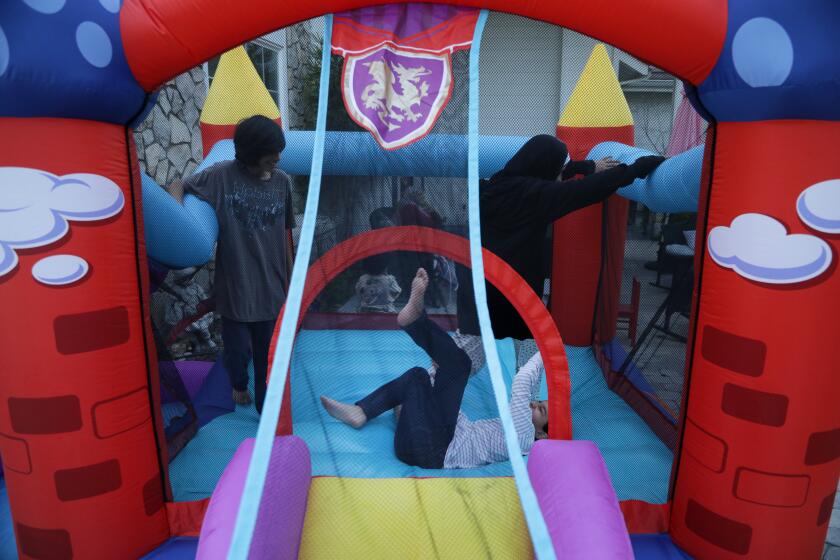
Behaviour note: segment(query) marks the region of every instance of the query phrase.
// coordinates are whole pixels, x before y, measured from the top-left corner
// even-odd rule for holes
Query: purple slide
[[[311,466],[309,450],[303,440],[295,436],[275,437],[249,556],[249,560],[296,559],[300,544],[311,478]],[[251,438],[243,441],[223,473],[211,497],[200,532],[196,560],[222,560],[227,558],[247,472],[256,439]]]
[[[632,560],[634,555],[622,513],[605,464],[594,442],[579,440],[539,440],[532,448],[528,461],[528,472],[551,537],[557,557],[566,560]]]

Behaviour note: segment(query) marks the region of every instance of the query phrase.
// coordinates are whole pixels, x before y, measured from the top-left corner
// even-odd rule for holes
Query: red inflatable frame
[[[661,505],[622,503],[631,532],[669,530],[675,542],[696,558],[816,558],[822,550],[840,471],[840,439],[833,368],[837,318],[824,310],[840,308],[837,267],[806,285],[777,287],[751,282],[714,263],[706,252],[704,231],[729,224],[742,213],[762,213],[775,217],[794,233],[811,233],[796,214],[795,201],[805,187],[840,175],[834,147],[840,144],[840,122],[790,120],[718,124],[708,145],[708,173],[701,187],[695,293],[680,439],[674,469],[671,502]],[[200,506],[178,515],[178,504],[165,503],[166,457],[160,443],[155,352],[144,336],[148,324],[143,236],[131,132],[127,127],[90,121],[44,118],[2,119],[0,164],[45,169],[52,173],[96,172],[120,186],[127,202],[121,214],[102,224],[75,228],[73,234],[49,249],[76,252],[97,262],[97,273],[79,284],[58,289],[40,286],[18,270],[2,280],[8,320],[0,323],[6,375],[0,375],[0,441],[19,548],[28,557],[138,557],[199,516]],[[728,0],[575,0],[563,1],[450,0],[446,3],[507,12],[562,26],[608,42],[697,86],[708,76],[722,54],[729,22]],[[276,0],[248,0],[247,6],[227,0],[124,0],[119,16],[122,42],[131,71],[146,91],[226,50],[265,33],[324,14],[380,4],[379,0],[288,1],[278,10]],[[19,258],[29,267],[47,251],[22,251]],[[823,235],[835,255],[840,254],[840,235]],[[493,255],[485,254],[487,275],[494,274]],[[780,160],[803,163],[780,166]]]
[[[250,0],[246,9],[236,3],[219,0],[192,0],[188,2],[175,2],[168,0],[125,0],[120,14],[123,45],[133,74],[147,91],[152,91],[168,79],[246,41],[289,25],[327,14],[386,3],[375,0],[323,0],[319,2],[285,2],[279,11],[275,0]],[[614,0],[595,5],[587,0],[544,1],[474,0],[431,1],[437,3],[467,6],[514,14],[572,29],[607,42],[694,84],[700,84],[714,66],[724,44],[727,22],[727,0]],[[394,4],[407,3],[398,0]]]

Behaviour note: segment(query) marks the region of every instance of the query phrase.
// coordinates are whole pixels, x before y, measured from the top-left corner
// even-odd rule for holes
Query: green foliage
[[[316,125],[320,80],[322,47],[319,46],[310,50],[303,66],[301,94],[300,98],[302,106],[302,127],[306,130],[314,130]],[[326,130],[340,131],[363,131],[351,118],[345,108],[341,92],[342,80],[343,58],[337,55],[332,55],[331,60]]]

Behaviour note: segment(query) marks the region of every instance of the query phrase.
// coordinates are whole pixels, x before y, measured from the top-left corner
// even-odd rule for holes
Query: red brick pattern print
[[[30,474],[32,470],[31,458],[28,444],[24,439],[6,435],[7,434],[0,434],[0,456],[2,456],[3,466],[4,469],[16,472],[22,474]]]
[[[19,434],[38,435],[59,434],[79,431],[82,427],[82,418],[79,398],[68,394],[67,396],[39,398],[8,398],[8,407],[12,429]]]
[[[142,425],[151,420],[150,411],[148,405],[149,398],[147,389],[143,387],[122,395],[96,403],[92,408],[93,427],[96,437],[103,439],[115,436]]]
[[[701,351],[704,359],[719,366],[744,375],[756,377],[761,375],[764,369],[766,354],[766,345],[761,341],[748,338],[724,331],[707,325],[704,329],[703,343]]]
[[[153,515],[159,511],[164,507],[164,498],[160,478],[156,476],[152,478],[142,486],[142,496],[145,512],[147,516]]]
[[[805,465],[816,465],[830,462],[840,457],[840,428],[834,430],[815,433],[809,436],[805,459]]]
[[[35,560],[70,560],[74,558],[72,545],[69,533],[63,530],[40,529],[17,523],[16,528],[16,536],[20,550],[26,556]]]
[[[723,389],[721,408],[725,413],[746,421],[777,427],[784,424],[787,416],[788,398],[783,395],[763,392],[732,384],[726,384]]]
[[[70,225],[70,232],[57,244],[20,252],[17,272],[3,278],[0,301],[5,320],[0,321],[0,448],[6,466],[5,475],[20,557],[29,560],[82,560],[102,558],[140,558],[170,536],[163,500],[162,464],[151,414],[149,382],[158,380],[150,373],[144,325],[142,268],[146,263],[140,226],[132,205],[139,203],[139,182],[131,183],[128,161],[134,147],[126,144],[126,130],[121,126],[75,119],[0,119],[0,167],[24,167],[59,176],[84,173],[98,176],[118,186],[125,201],[121,211],[106,220]],[[78,256],[91,266],[82,282],[56,287],[43,284],[33,276],[34,264],[57,253]],[[150,514],[144,500],[143,485],[152,478],[157,480],[158,499]]]
[[[127,309],[122,306],[83,313],[63,315],[54,318],[54,332],[56,347],[59,353],[69,355],[94,351],[122,344],[129,340],[130,333]]]
[[[735,520],[720,515],[692,500],[689,500],[685,520],[687,527],[706,540],[725,550],[742,555],[749,552],[752,535],[752,530],[750,526]]]
[[[686,442],[685,453],[692,458],[705,467],[714,472],[719,473],[723,472],[726,465],[727,447],[726,443],[721,439],[713,435],[699,426],[691,420],[686,420],[685,429],[688,435],[685,439]]]
[[[826,178],[840,178],[840,161],[835,156],[840,140],[840,122],[771,121],[759,123],[718,123],[715,133],[716,156],[711,161],[711,185],[702,204],[696,239],[703,240],[695,262],[698,310],[693,319],[680,457],[676,462],[670,524],[671,537],[692,557],[719,560],[787,560],[821,557],[840,469],[840,429],[837,418],[837,312],[840,307],[840,235],[824,235],[808,226],[797,209],[803,192]],[[763,238],[738,231],[732,224],[756,224],[755,216],[783,225],[789,236],[810,236],[819,247],[829,246],[833,263],[817,277],[778,284],[772,275],[744,274],[740,264],[731,268],[722,262],[714,240],[730,239],[739,258],[759,251]],[[780,167],[774,162],[806,155],[815,164],[806,170]]]
[[[76,468],[59,470],[55,472],[55,482],[58,498],[63,501],[69,501],[89,498],[117,490],[122,484],[120,466],[118,460],[110,460],[100,463]]]
[[[820,507],[817,518],[817,524],[818,526],[826,524],[830,519],[832,513],[833,505],[835,497],[835,493],[832,493],[825,497],[820,505]]]
[[[746,468],[739,468],[736,473],[733,492],[736,498],[757,504],[776,507],[800,507],[806,503],[811,479],[807,476],[768,473]]]

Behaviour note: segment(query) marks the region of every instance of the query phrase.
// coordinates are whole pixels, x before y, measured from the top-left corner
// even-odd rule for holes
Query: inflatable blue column
[[[703,156],[705,147],[700,145],[665,161],[646,178],[636,180],[630,185],[619,190],[619,195],[643,204],[655,212],[673,213],[678,212],[697,212]],[[623,163],[631,164],[641,156],[656,155],[649,151],[614,142],[606,142],[596,146],[587,157],[595,160],[610,156]]]

